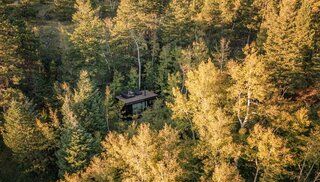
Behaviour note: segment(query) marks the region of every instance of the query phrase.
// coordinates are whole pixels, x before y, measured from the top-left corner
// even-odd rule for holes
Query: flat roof
[[[143,101],[155,99],[158,95],[151,91],[145,90],[141,90],[142,94],[140,95],[136,95],[133,97],[129,98],[125,98],[120,95],[121,96],[116,96],[117,99],[125,103],[125,105],[129,105],[141,102]]]

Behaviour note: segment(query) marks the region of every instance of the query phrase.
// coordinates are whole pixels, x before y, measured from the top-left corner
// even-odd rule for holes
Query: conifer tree
[[[169,4],[167,9],[164,15],[163,20],[162,27],[161,27],[165,45],[166,43],[172,43],[176,45],[183,46],[187,45],[193,41],[195,35],[193,33],[192,29],[193,23],[191,18],[192,16],[191,12],[189,10],[190,2],[187,0],[182,0],[180,1],[176,0],[172,0]]]
[[[114,97],[118,95],[122,91],[123,87],[123,83],[124,79],[123,75],[120,72],[116,71],[115,71],[113,76],[113,80],[110,85],[110,87],[112,94]]]
[[[127,90],[137,90],[139,88],[138,83],[139,76],[136,69],[135,68],[131,68],[129,74],[129,78],[127,88]]]
[[[270,27],[267,32],[268,37],[264,45],[264,48],[266,52],[266,60],[269,66],[268,66],[272,74],[272,78],[277,87],[281,90],[279,92],[293,94],[297,89],[305,87],[305,83],[304,66],[309,60],[308,50],[312,49],[311,43],[313,40],[313,31],[310,26],[310,7],[304,2],[299,10],[298,5],[296,0],[293,1],[289,0],[285,0],[281,2],[279,15],[274,19],[274,23],[270,24]]]
[[[179,70],[178,60],[180,60],[181,54],[181,49],[179,48],[168,45],[166,46],[164,46],[160,54],[160,61],[157,72],[157,76],[155,81],[160,92],[161,91],[165,91],[163,90],[171,91],[171,88],[168,88],[168,80],[169,74],[175,73],[175,72]]]
[[[4,130],[3,135],[3,140],[5,144],[13,153],[15,159],[23,166],[24,170],[37,172],[41,172],[45,170],[47,161],[43,152],[48,149],[48,142],[45,137],[41,131],[37,126],[36,121],[36,116],[37,116],[34,105],[24,97],[22,101],[11,100],[8,110],[4,114],[4,120],[5,120],[3,128]]]
[[[71,44],[70,50],[68,50],[67,55],[63,61],[64,79],[72,83],[77,80],[80,72],[83,69],[87,70],[89,75],[99,84],[102,84],[105,79],[106,71],[106,56],[105,58],[106,50],[106,43],[107,39],[104,24],[96,15],[96,11],[92,9],[91,5],[90,0],[77,0],[75,5],[77,12],[73,15],[72,20],[75,24],[75,29],[71,35],[69,39]]]
[[[314,53],[315,45],[315,31],[313,25],[312,27],[313,21],[312,2],[306,0],[302,0],[301,5],[297,13],[295,24],[296,27],[295,38],[294,42],[297,47],[298,48],[301,55],[298,61],[301,62],[302,72],[302,76],[306,78],[304,79],[310,84],[305,86],[313,85],[311,84],[314,83],[314,79],[308,79],[315,77],[317,74],[317,67],[319,67],[319,63],[318,62],[313,60],[312,57]]]
[[[105,111],[103,102],[103,98],[96,86],[92,81],[88,72],[86,71],[81,71],[79,80],[73,96],[73,101],[72,106],[75,115],[79,120],[80,125],[85,128],[87,132],[93,133],[98,132],[101,134],[105,134],[107,130],[107,124],[105,120]]]
[[[78,119],[72,110],[70,100],[66,95],[65,101],[62,108],[63,120],[63,127],[60,138],[59,149],[56,153],[57,159],[57,164],[59,168],[59,176],[62,177],[67,173],[74,173],[83,168],[89,163],[90,158],[94,155],[97,148],[97,144],[91,134],[86,131],[84,127],[81,126]]]

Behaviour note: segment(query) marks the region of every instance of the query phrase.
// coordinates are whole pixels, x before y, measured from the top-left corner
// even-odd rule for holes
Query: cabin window
[[[145,102],[141,102],[139,103],[133,104],[132,106],[132,110],[133,114],[138,114],[142,112],[146,109],[147,105],[147,103]]]

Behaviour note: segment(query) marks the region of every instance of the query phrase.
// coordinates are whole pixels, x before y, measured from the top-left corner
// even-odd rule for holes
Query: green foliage
[[[74,3],[75,5],[75,0],[54,0],[55,10],[55,11],[61,20],[70,20],[72,18],[72,14],[75,12]]]
[[[116,71],[115,71],[113,76],[113,80],[111,84],[110,83],[110,88],[113,96],[115,97],[116,96],[121,92],[124,85],[123,84],[124,78],[122,74],[120,72]]]
[[[101,134],[105,134],[107,129],[105,118],[105,111],[103,102],[103,98],[96,86],[91,80],[87,71],[82,71],[80,74],[79,83],[78,81],[77,86],[72,96],[72,109],[75,115],[79,120],[80,125],[86,129],[86,131],[92,134],[95,134],[95,132],[99,132]]]
[[[192,16],[192,12],[189,11],[190,1],[186,0],[182,0],[180,1],[176,0],[172,0],[169,4],[164,15],[162,28],[162,32],[164,39],[164,44],[171,43],[175,44],[179,46],[184,46],[189,44],[193,39],[195,35],[193,33],[192,29],[194,25],[193,26]]]
[[[69,0],[26,0],[20,1],[0,0],[0,118],[1,122],[0,181],[148,181],[254,181],[320,181],[319,149],[320,67],[320,0],[314,0]],[[138,89],[139,85],[138,64],[142,75],[141,88],[156,92],[159,96],[154,105],[132,119],[123,115],[124,105],[115,98],[123,91]],[[102,146],[98,145],[107,134]],[[35,105],[25,98],[30,98]]]
[[[73,32],[70,36],[69,39],[71,46],[68,52],[66,57],[63,61],[64,79],[69,82],[73,83],[77,79],[80,72],[83,69],[87,70],[90,76],[101,85],[105,81],[106,69],[106,59],[105,55],[106,51],[106,43],[107,39],[104,24],[95,14],[95,10],[92,9],[91,5],[89,0],[84,1],[82,0],[77,0],[75,6],[77,10],[72,19],[76,26]]]
[[[24,97],[23,101],[19,101],[11,100],[9,107],[4,114],[4,118],[5,122],[3,128],[3,140],[5,144],[12,152],[16,161],[20,163],[24,170],[30,172],[32,171],[40,173],[45,171],[50,157],[45,155],[45,151],[50,147],[50,142],[38,126],[36,120],[37,115],[33,104]]]
[[[137,90],[138,88],[138,82],[139,76],[137,70],[138,69],[132,68],[131,68],[129,73],[127,86],[127,90]]]
[[[67,96],[62,109],[63,117],[63,128],[61,134],[59,146],[59,151],[58,149],[56,153],[57,159],[57,164],[59,168],[59,174],[61,178],[67,173],[74,173],[88,165],[90,159],[94,154],[97,148],[97,144],[94,139],[92,135],[85,130],[80,124],[78,118],[74,114],[71,108],[70,101]]]

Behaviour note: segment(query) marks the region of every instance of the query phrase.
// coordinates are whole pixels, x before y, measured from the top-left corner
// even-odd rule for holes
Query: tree
[[[192,68],[196,67],[204,60],[208,60],[209,58],[209,50],[205,43],[203,39],[201,39],[192,43],[192,46],[189,46],[187,49],[183,49],[181,59],[179,60],[180,64],[186,67]]]
[[[215,168],[219,163],[228,159],[235,159],[239,152],[235,143],[233,143],[231,133],[233,123],[230,117],[228,117],[223,109],[225,104],[226,94],[225,76],[216,68],[210,60],[207,63],[203,62],[198,66],[198,68],[187,73],[187,78],[185,82],[188,95],[185,95],[176,89],[173,90],[174,99],[173,103],[169,103],[169,106],[173,112],[173,119],[184,119],[190,122],[192,130],[196,130],[199,136],[200,141],[196,152],[198,157],[203,160],[204,166],[204,175],[202,176],[203,180],[207,180],[212,179],[212,175],[214,174]]]
[[[265,128],[260,125],[256,125],[250,135],[248,139],[248,150],[249,157],[255,164],[256,169],[254,181],[262,180],[266,181],[273,180],[279,180],[279,175],[287,173],[285,168],[292,160],[289,154],[289,149],[285,147],[286,144],[284,140],[275,135],[271,128]],[[261,174],[261,178],[259,177]]]
[[[138,90],[136,89],[140,90],[138,81],[139,77],[139,76],[136,69],[135,68],[131,68],[129,74],[128,82],[127,86],[127,90]]]
[[[113,75],[113,79],[110,85],[110,87],[112,94],[114,97],[121,93],[121,92],[124,86],[123,85],[124,78],[122,74],[120,72],[116,71],[115,71]]]
[[[178,1],[176,0],[172,0],[169,4],[163,18],[163,22],[161,28],[163,36],[164,42],[165,44],[170,43],[175,44],[173,45],[183,46],[187,45],[193,41],[195,35],[193,31],[192,30],[193,23],[191,18],[192,16],[191,12],[189,10],[190,2],[187,0]]]
[[[6,146],[11,150],[13,154],[15,159],[20,163],[24,170],[28,171],[37,172],[40,174],[46,170],[47,164],[49,157],[45,155],[45,151],[48,150],[50,142],[46,138],[38,126],[36,122],[36,118],[37,116],[34,105],[24,97],[22,101],[19,102],[14,100],[11,101],[8,109],[4,114],[4,118],[5,120],[3,128],[3,140]]]
[[[106,43],[107,39],[106,34],[104,23],[95,15],[96,11],[91,8],[90,0],[77,0],[75,5],[77,12],[74,14],[72,19],[75,24],[75,28],[73,32],[69,38],[71,46],[67,53],[67,55],[63,61],[64,79],[69,82],[74,83],[78,78],[80,71],[83,69],[87,70],[89,75],[99,84],[103,84],[105,80],[106,70]]]
[[[139,82],[141,82],[141,72],[143,65],[143,57],[144,59],[148,58],[147,52],[151,53],[156,52],[158,45],[156,42],[157,37],[156,32],[158,25],[159,13],[163,2],[158,0],[152,0],[148,1],[142,0],[134,1],[136,0],[124,0],[120,2],[117,12],[117,16],[113,19],[114,25],[111,31],[111,50],[114,55],[115,59],[121,61],[120,64],[125,59],[132,64],[134,60],[134,65],[138,65],[135,63],[138,63],[139,71]]]
[[[63,119],[63,127],[60,139],[59,148],[56,153],[57,159],[57,164],[59,168],[59,176],[62,177],[67,173],[74,173],[83,168],[89,163],[90,158],[94,155],[97,148],[97,144],[91,134],[87,132],[80,124],[77,117],[74,114],[71,107],[70,99],[66,96],[65,102],[62,109]]]
[[[138,129],[137,134],[131,138],[127,135],[111,133],[103,144],[105,151],[99,158],[95,158],[90,166],[84,171],[79,174],[66,178],[70,180],[85,181],[89,179],[93,179],[96,181],[118,181],[116,180],[131,181],[180,181],[185,172],[181,166],[181,159],[179,155],[182,149],[180,145],[180,142],[177,131],[168,126],[166,126],[158,132],[152,131],[148,125],[141,125]]]
[[[105,92],[105,98],[104,102],[105,110],[105,118],[107,125],[108,132],[109,131],[111,131],[111,129],[115,129],[115,127],[120,121],[122,117],[122,110],[123,106],[121,102],[119,103],[116,102],[115,97],[111,94],[111,90],[109,86],[107,86]]]
[[[213,181],[216,182],[234,181],[239,182],[243,182],[244,180],[239,174],[239,173],[236,167],[228,165],[227,163],[222,163],[222,164],[218,166],[215,168],[215,172],[213,177]]]
[[[180,59],[181,55],[181,49],[179,48],[168,45],[166,46],[164,46],[160,54],[159,67],[158,65],[157,72],[157,76],[155,81],[158,90],[163,92],[164,91],[171,91],[171,88],[168,88],[168,79],[169,75],[178,71],[179,69],[178,60]]]
[[[245,58],[244,62],[239,64],[231,61],[228,65],[228,69],[231,76],[233,82],[232,86],[228,89],[230,96],[233,101],[233,108],[234,112],[237,117],[241,127],[244,127],[253,120],[256,115],[263,114],[258,112],[259,108],[272,92],[272,88],[269,82],[269,76],[264,63],[262,59],[258,54],[256,49],[253,44],[250,48],[248,45],[245,49],[246,58]]]
[[[312,24],[313,24],[314,11],[313,13],[312,10],[312,6],[315,4],[310,1],[304,0],[302,0],[301,5],[301,6],[297,12],[296,20],[295,25],[296,26],[295,41],[294,39],[295,44],[299,50],[301,56],[298,61],[303,63],[302,64],[302,75],[308,83],[307,86],[311,85],[317,81],[314,82],[314,79],[310,79],[308,78],[315,77],[319,79],[319,78],[317,74],[317,68],[319,67],[319,63],[313,59],[312,58],[315,52],[314,53],[316,39],[315,34],[316,31]]]
[[[308,9],[307,1],[303,3],[301,8],[297,10],[297,1],[285,0],[281,2],[279,15],[274,18],[274,23],[270,24],[270,27],[267,32],[267,39],[264,45],[264,48],[266,52],[266,60],[268,64],[268,68],[271,72],[273,81],[282,94],[283,93],[294,94],[297,89],[306,87],[305,85],[306,81],[305,80],[306,78],[303,73],[303,68],[309,56],[308,50],[312,49],[313,31],[310,26],[310,5]]]
[[[91,79],[87,71],[81,71],[79,80],[72,99],[72,105],[73,111],[75,115],[79,120],[80,125],[85,128],[88,133],[95,134],[97,131],[101,134],[105,134],[107,130],[107,124],[105,118],[105,113],[103,97],[100,93],[97,87]]]

